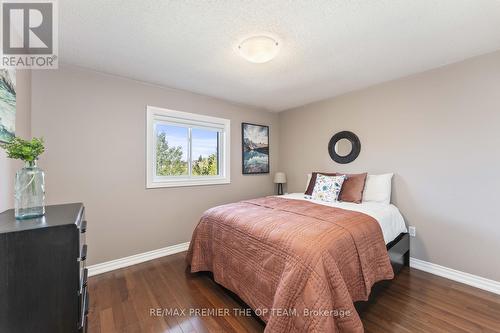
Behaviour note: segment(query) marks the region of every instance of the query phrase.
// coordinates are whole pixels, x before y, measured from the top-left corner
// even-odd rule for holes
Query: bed
[[[216,207],[205,212],[194,231],[187,258],[191,272],[210,271],[215,281],[236,294],[266,323],[266,332],[363,332],[363,327],[354,303],[368,301],[373,286],[380,281],[391,280],[398,268],[406,263],[408,254],[406,227],[399,211],[394,205],[371,203],[358,204],[337,202],[327,203],[307,199],[303,194],[292,194],[283,196],[259,198]]]

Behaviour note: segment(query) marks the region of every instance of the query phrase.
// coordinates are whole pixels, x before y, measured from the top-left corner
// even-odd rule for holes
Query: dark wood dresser
[[[0,213],[0,333],[69,333],[86,331],[89,299],[87,288],[87,270],[85,266],[87,250],[85,235],[87,224],[85,220],[83,203],[47,206],[45,217],[19,221],[15,220],[13,209]]]

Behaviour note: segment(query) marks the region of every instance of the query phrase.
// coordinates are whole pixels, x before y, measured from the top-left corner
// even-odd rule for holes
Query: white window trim
[[[230,184],[230,120],[226,119],[178,111],[156,107],[147,105],[146,122],[147,126],[146,135],[146,188],[176,187],[205,185]],[[217,127],[222,128],[220,144],[222,153],[219,162],[219,167],[221,171],[221,175],[217,176],[187,176],[159,177],[155,176],[155,167],[156,169],[155,155],[156,139],[154,129],[154,125],[155,121],[176,122],[176,119],[179,123],[203,126]],[[187,162],[191,165],[191,160]]]

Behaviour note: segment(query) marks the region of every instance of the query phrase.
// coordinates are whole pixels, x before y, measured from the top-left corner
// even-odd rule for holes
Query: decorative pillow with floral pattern
[[[337,176],[329,176],[318,174],[317,176],[315,185],[312,194],[312,199],[319,200],[327,202],[333,202],[337,201],[343,184],[346,177],[345,175]]]

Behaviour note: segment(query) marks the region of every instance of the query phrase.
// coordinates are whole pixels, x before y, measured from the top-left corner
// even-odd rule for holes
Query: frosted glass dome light
[[[267,62],[271,60],[277,55],[278,51],[278,42],[270,37],[264,36],[256,36],[245,39],[238,47],[240,55],[248,61],[254,63],[263,63]]]

